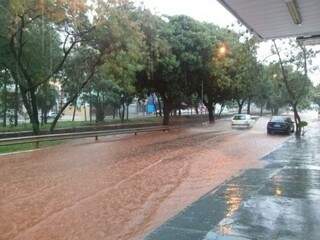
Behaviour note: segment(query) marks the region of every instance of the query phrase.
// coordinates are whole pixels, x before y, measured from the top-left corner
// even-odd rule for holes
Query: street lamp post
[[[217,57],[220,58],[224,58],[228,51],[227,45],[225,43],[221,43],[218,49],[217,50]],[[203,113],[204,97],[204,82],[202,78],[201,83],[201,115],[205,115]],[[202,117],[203,119],[203,116]]]
[[[276,54],[272,54],[264,58],[261,62],[263,63],[264,62],[269,58],[275,55]],[[264,71],[262,68],[261,73],[262,80],[264,77]],[[260,116],[261,115],[262,117],[263,106],[261,106]],[[274,74],[273,76],[274,80],[277,76],[277,74]]]
[[[203,108],[204,98],[204,88],[203,83],[204,85],[203,78],[202,80],[201,89],[202,87],[201,94],[202,92],[201,99],[201,116],[203,113],[202,112]]]

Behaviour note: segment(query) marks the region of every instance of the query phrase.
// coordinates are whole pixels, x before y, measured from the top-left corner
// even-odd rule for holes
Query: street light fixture
[[[320,43],[320,35],[314,35],[312,36],[307,36],[297,37],[297,41],[298,41],[305,45],[305,46],[308,45],[319,45]]]
[[[219,54],[221,55],[225,55],[227,51],[226,47],[227,46],[223,45],[219,48]]]
[[[290,14],[294,24],[298,25],[302,24],[302,20],[300,12],[298,8],[298,5],[296,0],[285,0],[285,2],[287,6],[288,10]]]
[[[221,43],[218,48],[217,51],[218,55],[217,53],[218,57],[223,57],[227,54],[228,50],[228,49],[225,43]]]

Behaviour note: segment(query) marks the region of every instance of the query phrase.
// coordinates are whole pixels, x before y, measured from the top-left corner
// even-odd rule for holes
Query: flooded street
[[[265,156],[260,160],[266,164],[263,168],[250,168],[220,185],[194,202],[146,236],[143,240],[222,240],[231,239],[236,240],[261,239],[320,240],[319,226],[320,222],[320,211],[319,207],[320,191],[320,176],[319,121],[312,121],[304,136],[290,138],[278,148]]]
[[[267,136],[266,131],[267,118],[261,118],[251,130],[230,130],[230,121],[220,120],[215,125],[178,129],[165,133],[153,133],[116,137],[101,138],[97,143],[91,140],[81,141],[39,151],[0,157],[0,240],[21,239],[27,240],[44,239],[114,240],[118,239],[129,240],[140,239],[215,187],[248,168],[258,168],[262,163],[258,159],[272,151],[288,138],[284,136]]]

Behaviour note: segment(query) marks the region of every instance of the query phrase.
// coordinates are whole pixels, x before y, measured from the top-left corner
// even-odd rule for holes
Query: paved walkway
[[[261,239],[320,240],[320,138],[319,123],[312,126],[305,136],[300,139],[292,137],[277,150],[263,158],[267,163],[264,169],[251,169],[225,183],[206,195],[146,237],[145,240],[226,240]]]

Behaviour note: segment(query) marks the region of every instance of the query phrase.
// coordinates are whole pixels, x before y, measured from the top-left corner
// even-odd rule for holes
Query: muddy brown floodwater
[[[136,136],[106,137],[95,143],[91,139],[39,151],[0,157],[0,239],[49,240],[101,240],[134,240],[139,239],[209,191],[242,170],[253,167],[258,167],[262,164],[258,159],[285,141],[286,137],[265,135],[266,119],[260,119],[251,130],[231,130],[229,121],[223,120],[219,121],[213,126],[203,126],[174,130],[167,133],[149,133]]]

